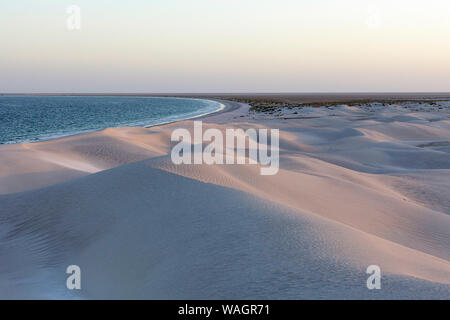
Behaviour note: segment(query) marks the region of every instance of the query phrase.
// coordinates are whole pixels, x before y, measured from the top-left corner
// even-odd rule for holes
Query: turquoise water
[[[219,110],[222,105],[214,101],[195,99],[149,97],[73,96],[0,96],[0,144],[4,144],[39,141],[84,132],[99,130],[111,127],[130,126],[150,126],[194,117]]]

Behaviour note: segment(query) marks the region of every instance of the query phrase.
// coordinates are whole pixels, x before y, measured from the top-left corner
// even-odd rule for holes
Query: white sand
[[[192,130],[192,120],[151,128],[117,128],[39,143],[0,146],[0,298],[290,298],[450,298],[450,117],[449,108],[430,112],[411,107],[394,106],[365,108],[342,106],[330,108],[307,108],[276,115],[248,114],[245,108],[205,118],[204,126],[224,129],[230,127],[280,128],[280,172],[274,176],[261,176],[256,165],[173,165],[170,159],[170,134],[174,128],[183,127]],[[71,292],[65,288],[65,268],[72,263],[82,268],[82,291]],[[383,274],[381,290],[369,291],[366,287],[366,267],[372,264],[380,265]]]

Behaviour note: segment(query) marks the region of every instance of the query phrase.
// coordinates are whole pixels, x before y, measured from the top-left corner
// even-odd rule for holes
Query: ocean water
[[[195,117],[213,112],[223,107],[219,102],[207,100],[179,98],[106,96],[0,96],[0,144],[7,144],[38,141],[85,132],[99,130],[111,127],[130,126],[151,126]]]

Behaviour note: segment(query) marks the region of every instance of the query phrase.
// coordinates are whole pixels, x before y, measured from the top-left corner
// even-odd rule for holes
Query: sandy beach
[[[205,128],[280,129],[280,168],[275,176],[261,176],[258,165],[175,165],[171,160],[171,133],[178,128],[193,129],[193,119],[149,128],[137,127],[114,128],[42,142],[0,146],[0,298],[193,299],[388,299],[417,298],[450,299],[450,102],[442,102],[443,107],[409,103],[314,106],[282,109],[267,113],[252,111],[245,102],[220,100],[228,106],[223,112],[199,118]],[[80,266],[83,273],[83,286],[81,291],[67,291],[65,269],[72,264]],[[367,290],[366,267],[377,264],[382,270],[382,290]]]

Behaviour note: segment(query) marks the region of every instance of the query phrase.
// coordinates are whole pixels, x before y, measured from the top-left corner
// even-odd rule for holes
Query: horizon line
[[[292,95],[331,94],[341,95],[342,94],[441,94],[450,95],[450,91],[280,91],[248,92],[240,91],[238,92],[0,92],[0,95],[40,95],[44,96],[57,95],[65,96],[96,95],[139,95],[146,95],[150,96],[161,95],[279,95],[283,94]]]

